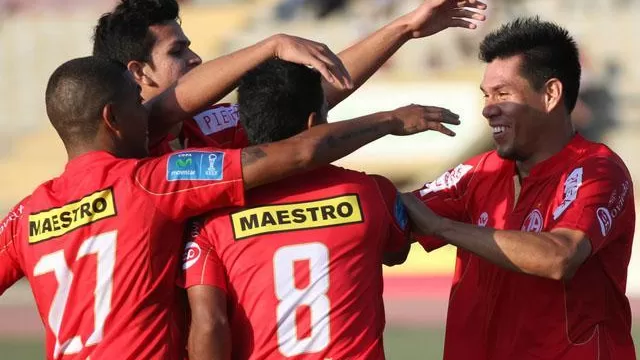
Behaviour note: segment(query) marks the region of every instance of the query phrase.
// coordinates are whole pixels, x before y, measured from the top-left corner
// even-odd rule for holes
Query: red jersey
[[[385,323],[383,301],[382,256],[385,251],[396,251],[406,246],[406,212],[392,183],[385,178],[329,166],[264,187],[247,195],[248,209],[218,212],[207,217],[203,226],[196,223],[185,253],[186,287],[205,284],[226,290],[231,303],[229,312],[233,344],[232,350],[234,359],[384,359],[382,336]]]
[[[23,276],[28,277],[46,332],[47,359],[173,359],[183,350],[173,348],[178,341],[172,338],[170,323],[178,273],[184,228],[186,219],[217,207],[240,205],[244,202],[240,150],[221,151],[202,149],[198,151],[174,153],[158,158],[141,160],[117,158],[106,152],[92,152],[70,161],[62,175],[41,185],[0,223],[0,294]]]
[[[633,187],[629,173],[622,160],[606,146],[589,142],[577,134],[561,152],[537,165],[522,182],[519,197],[515,196],[516,167],[514,162],[502,159],[494,152],[483,154],[457,167],[414,193],[438,214],[460,221],[498,229],[546,232],[558,227],[582,231],[590,238],[592,254],[580,267],[571,280],[557,281],[506,270],[462,249],[458,249],[454,280],[450,296],[444,355],[446,360],[467,359],[505,360],[510,359],[598,360],[636,359],[631,334],[631,316],[629,303],[625,293],[635,222]],[[428,252],[443,244],[432,237],[419,240]]]
[[[190,148],[213,147],[224,149],[238,149],[248,146],[248,139],[245,131],[239,120],[238,105],[226,104],[217,104],[182,123],[181,131],[178,136],[170,134],[155,144],[150,146],[150,152],[151,156],[160,156],[170,152]]]

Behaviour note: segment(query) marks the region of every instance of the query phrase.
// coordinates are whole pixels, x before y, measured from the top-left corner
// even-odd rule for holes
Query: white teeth
[[[499,134],[507,130],[505,126],[494,126],[496,127],[492,127],[493,134]]]

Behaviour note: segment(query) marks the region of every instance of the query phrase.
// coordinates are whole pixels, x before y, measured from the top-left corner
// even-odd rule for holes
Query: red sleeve
[[[176,220],[184,220],[211,210],[232,206],[244,206],[244,188],[241,163],[241,150],[223,150],[212,148],[203,148],[196,150],[188,150],[171,153],[157,158],[141,160],[138,164],[134,176],[136,185],[154,199],[156,206],[169,217]]]
[[[555,209],[553,214],[557,222],[554,228],[565,228],[583,231],[591,241],[593,255],[614,239],[619,238],[622,233],[633,231],[635,224],[635,210],[632,181],[624,165],[619,164],[608,158],[601,157],[591,159],[571,172],[567,178],[573,177],[575,181],[565,180],[564,199]],[[569,189],[576,189],[575,192]]]
[[[413,191],[414,195],[437,214],[444,217],[457,221],[467,222],[468,218],[466,207],[466,198],[467,188],[477,166],[478,158],[475,158],[466,163],[461,164],[439,176],[436,180],[426,183],[423,188]],[[415,235],[416,238],[426,251],[432,251],[447,244],[438,238],[432,237]]]
[[[248,136],[244,127],[242,123],[238,122],[232,146],[230,147],[235,149],[240,148],[248,147],[249,145],[249,141]]]
[[[200,285],[206,285],[219,288],[226,293],[227,289],[227,282],[224,267],[215,250],[213,243],[209,238],[201,219],[195,219],[190,222],[187,228],[188,229],[187,240],[183,257],[182,274],[177,285],[186,289],[193,286]]]
[[[376,182],[386,209],[390,222],[387,239],[384,249],[385,252],[396,252],[401,250],[408,245],[407,239],[409,234],[408,221],[408,217],[406,209],[400,198],[398,191],[391,181],[384,177],[377,175],[371,176]]]
[[[0,295],[4,293],[7,289],[24,276],[19,260],[18,253],[15,241],[15,236],[19,219],[22,217],[24,207],[21,203],[11,211],[0,223]]]

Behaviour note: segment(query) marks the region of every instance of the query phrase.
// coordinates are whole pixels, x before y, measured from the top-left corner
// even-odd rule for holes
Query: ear
[[[133,60],[126,65],[128,69],[134,77],[134,79],[137,83],[141,85],[152,86],[156,85],[155,81],[148,75],[148,65],[145,63]]]
[[[307,123],[307,129],[310,129],[320,123],[320,118],[316,112],[313,112],[309,114],[309,115]]]
[[[560,80],[553,78],[548,80],[544,87],[545,91],[545,106],[547,113],[548,113],[554,110],[559,106],[562,106],[563,85]]]
[[[117,137],[121,137],[121,132],[119,128],[119,124],[116,119],[114,112],[114,106],[112,103],[108,103],[103,107],[102,112],[102,121],[106,128],[113,134]]]

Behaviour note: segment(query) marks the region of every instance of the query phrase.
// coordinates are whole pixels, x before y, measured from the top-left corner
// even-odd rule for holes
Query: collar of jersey
[[[79,156],[73,159],[66,164],[65,168],[65,172],[75,172],[85,170],[94,166],[98,162],[102,160],[113,159],[114,157],[111,153],[104,151],[92,151]]]
[[[569,143],[558,153],[543,161],[535,165],[532,169],[528,177],[529,178],[543,178],[552,176],[574,165],[576,161],[586,150],[588,145],[587,140],[582,137],[581,135],[576,133]],[[512,166],[515,172],[515,162],[511,161],[508,161],[509,165]]]

